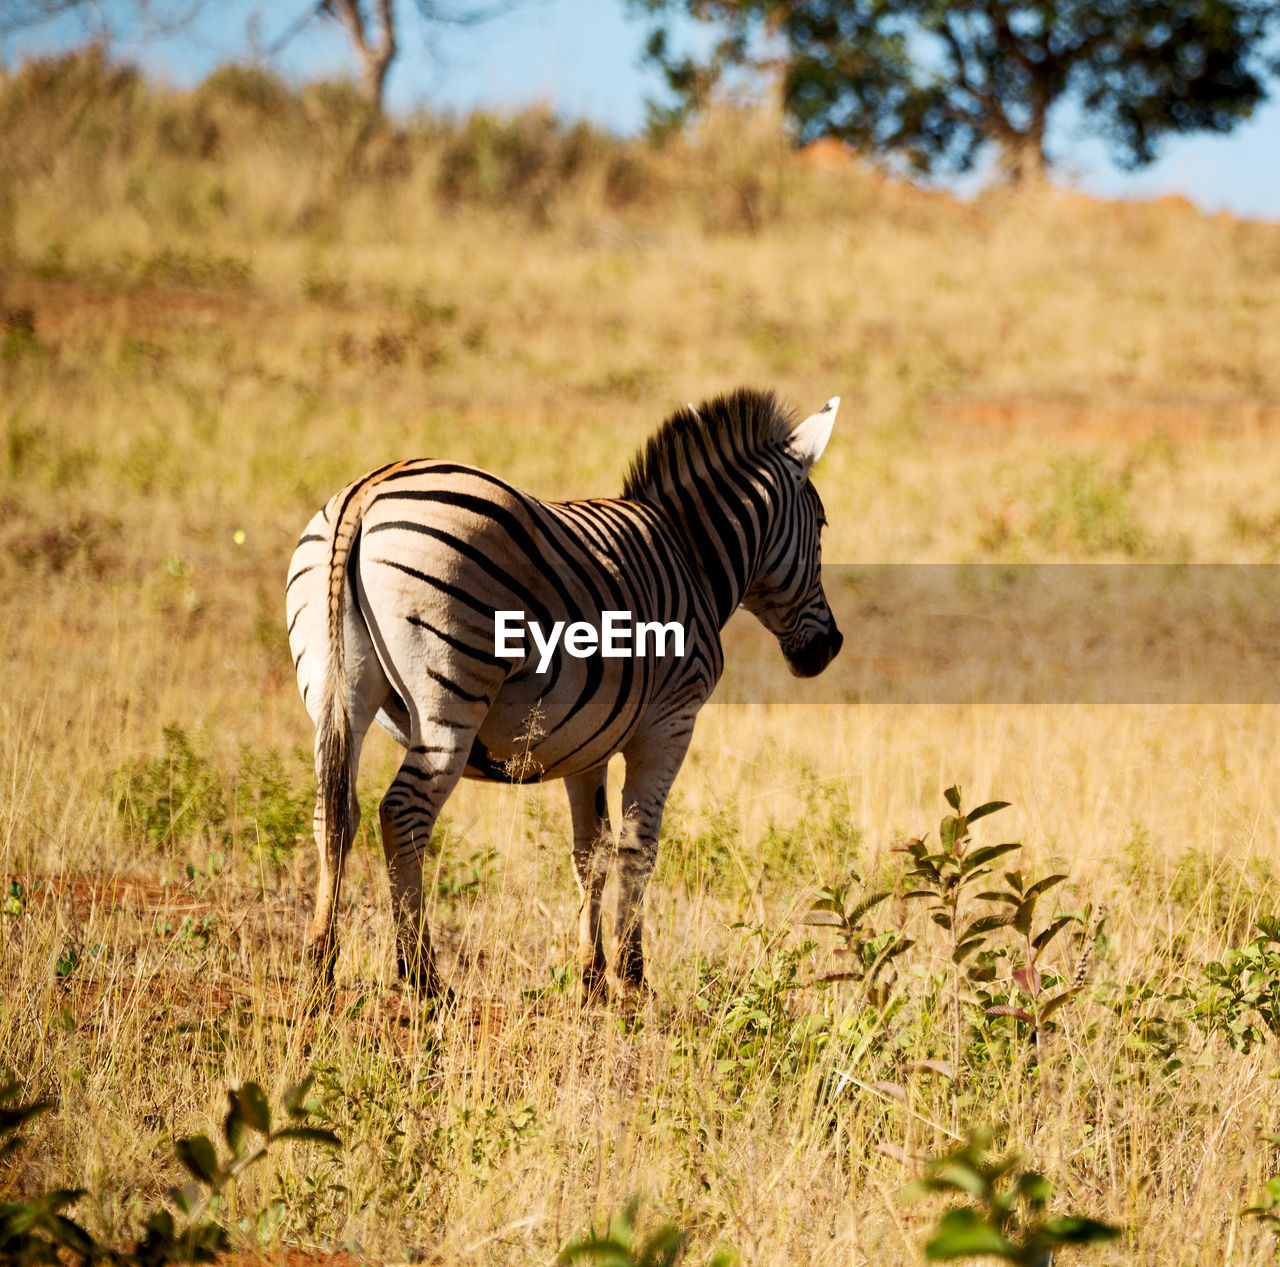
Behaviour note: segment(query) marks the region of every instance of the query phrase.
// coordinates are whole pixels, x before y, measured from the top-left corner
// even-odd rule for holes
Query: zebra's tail
[[[358,539],[366,501],[358,495],[363,489],[358,485],[348,491],[335,518],[329,554],[327,584],[327,634],[328,650],[316,744],[316,775],[319,801],[324,820],[326,856],[334,860],[342,859],[350,843],[353,795],[353,773],[351,769],[352,731],[350,709],[350,695],[345,648],[346,590],[351,555]]]

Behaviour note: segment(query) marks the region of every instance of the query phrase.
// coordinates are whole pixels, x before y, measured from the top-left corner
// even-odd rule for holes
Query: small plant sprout
[[[992,1258],[1024,1267],[1049,1267],[1058,1249],[1073,1245],[1088,1245],[1116,1238],[1120,1229],[1093,1219],[1076,1215],[1046,1216],[1052,1185],[1039,1173],[1022,1169],[1016,1153],[1000,1158],[991,1153],[992,1132],[982,1129],[972,1132],[964,1145],[927,1163],[925,1174],[903,1192],[906,1200],[918,1200],[934,1192],[970,1197],[971,1203],[953,1205],[938,1219],[924,1248],[928,1261],[940,1261],[980,1257]]]
[[[689,1236],[671,1223],[664,1223],[643,1240],[635,1229],[640,1202],[637,1196],[629,1201],[622,1212],[610,1218],[604,1231],[598,1233],[593,1229],[584,1237],[575,1239],[562,1249],[556,1260],[557,1264],[584,1262],[596,1264],[600,1267],[673,1267],[681,1259]],[[737,1261],[737,1255],[725,1249],[716,1253],[708,1262],[708,1267],[732,1267]]]
[[[890,891],[859,892],[860,880],[852,875],[848,881],[817,890],[816,898],[803,922],[807,925],[831,928],[844,941],[844,947],[834,953],[845,958],[848,965],[846,969],[823,974],[818,980],[824,983],[852,981],[860,984],[867,1000],[872,1006],[883,1009],[891,998],[896,978],[884,972],[894,960],[912,947],[914,942],[897,929],[877,932],[866,923],[869,913],[890,896]]]
[[[1009,802],[989,801],[966,813],[962,809],[960,787],[948,787],[944,796],[954,813],[944,816],[939,825],[939,849],[931,850],[923,837],[896,847],[896,851],[908,853],[913,863],[905,878],[917,886],[903,896],[926,902],[930,920],[948,934],[951,969],[953,1069],[961,1070],[963,1054],[963,984],[966,960],[985,945],[992,932],[1010,923],[1008,914],[968,916],[963,901],[967,890],[990,871],[995,860],[1022,847],[1018,841],[973,847],[969,828],[978,820],[1007,807]],[[959,1131],[959,1078],[952,1082],[952,1130]]]

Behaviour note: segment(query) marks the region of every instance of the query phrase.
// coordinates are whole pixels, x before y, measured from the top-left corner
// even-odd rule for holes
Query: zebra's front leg
[[[625,990],[636,995],[646,991],[643,946],[643,905],[646,888],[656,861],[661,820],[668,792],[682,761],[690,736],[686,734],[674,739],[667,737],[661,743],[649,738],[638,750],[623,752],[627,768],[623,799],[624,818],[617,851],[619,879],[617,918],[617,977]]]
[[[607,810],[607,767],[565,778],[571,814],[573,835],[573,865],[581,899],[578,922],[578,950],[582,973],[582,998],[585,1003],[604,1002],[609,997],[606,980],[607,966],[601,931],[601,900],[607,876],[613,838]]]
[[[379,808],[385,858],[389,873],[397,935],[397,964],[399,975],[427,997],[453,998],[437,969],[432,954],[423,881],[424,864],[438,812],[460,778],[465,765],[465,752],[441,752],[441,746],[430,741],[414,743]]]

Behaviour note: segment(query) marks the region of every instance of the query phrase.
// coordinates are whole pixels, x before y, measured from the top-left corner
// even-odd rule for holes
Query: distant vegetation
[[[225,66],[189,93],[162,89],[93,50],[27,64],[0,80],[0,116],[5,130],[0,152],[10,202],[20,190],[73,177],[80,194],[94,193],[192,232],[219,222],[255,234],[343,235],[362,222],[373,233],[367,216],[376,199],[384,232],[404,233],[415,201],[426,198],[447,207],[491,206],[543,226],[573,215],[667,216],[678,206],[711,228],[754,229],[802,206],[802,165],[789,161],[784,137],[730,113],[700,132],[663,149],[620,139],[583,122],[564,123],[543,109],[505,115],[480,113],[457,119],[420,115],[370,128],[360,97],[346,81],[318,82],[295,90],[267,68]],[[11,236],[14,207],[6,213]]]

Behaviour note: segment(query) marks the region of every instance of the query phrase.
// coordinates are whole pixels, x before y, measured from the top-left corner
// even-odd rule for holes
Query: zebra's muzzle
[[[843,644],[843,635],[833,623],[830,629],[793,652],[784,649],[784,656],[792,674],[797,677],[808,678],[818,675],[827,667],[839,652]]]

